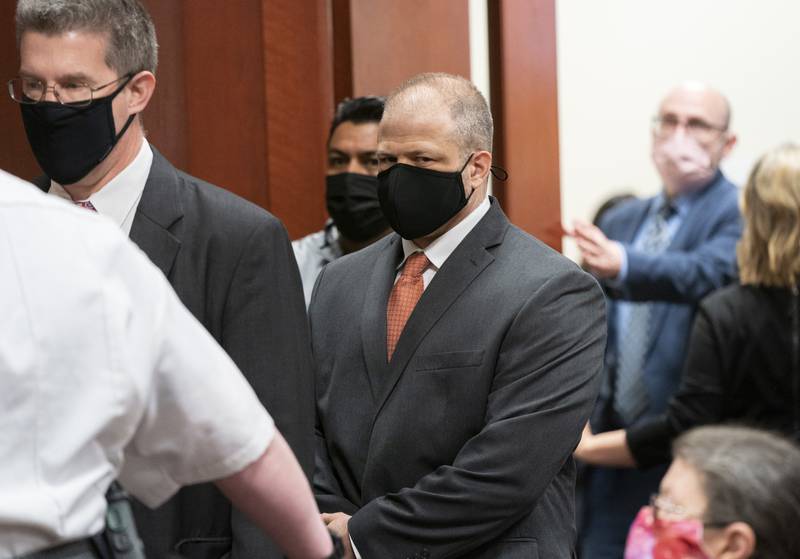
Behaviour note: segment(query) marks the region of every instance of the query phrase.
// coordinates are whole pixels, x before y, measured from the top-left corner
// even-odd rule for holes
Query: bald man
[[[605,382],[590,427],[596,432],[629,427],[646,417],[662,413],[679,383],[686,345],[697,304],[708,293],[736,279],[735,246],[741,232],[736,189],[722,174],[718,165],[734,146],[737,137],[729,130],[731,113],[728,101],[721,93],[705,84],[691,82],[675,88],[662,100],[652,126],[652,159],[662,180],[662,191],[649,199],[628,201],[609,211],[598,227],[582,221],[574,222],[574,234],[586,266],[602,283],[609,298],[609,341],[607,350]],[[582,559],[622,558],[627,531],[638,510],[656,490],[665,469],[659,468],[641,472],[596,467],[587,475],[586,504],[582,534]]]
[[[313,350],[317,367],[318,441],[314,488],[324,521],[363,559],[468,557],[472,559],[573,556],[575,536],[573,499],[575,467],[571,455],[597,395],[605,341],[605,307],[601,290],[591,276],[508,221],[496,200],[486,194],[492,159],[492,118],[484,98],[468,80],[444,74],[423,74],[411,79],[389,96],[379,128],[378,194],[384,213],[395,232],[362,250],[332,262],[319,275],[310,307]]]

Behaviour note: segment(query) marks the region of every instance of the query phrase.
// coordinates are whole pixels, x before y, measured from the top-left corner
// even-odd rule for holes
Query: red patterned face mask
[[[646,505],[640,511],[630,529],[626,544],[624,559],[712,559],[702,550],[703,532],[703,523],[697,519],[665,520],[654,516],[652,507]]]

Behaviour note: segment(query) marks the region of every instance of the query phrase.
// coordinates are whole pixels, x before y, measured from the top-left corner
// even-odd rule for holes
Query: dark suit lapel
[[[171,271],[182,242],[170,229],[183,215],[179,194],[179,180],[176,169],[157,151],[153,148],[153,160],[146,184],[132,224],[130,237],[148,256],[155,265],[168,277]]]
[[[489,211],[454,251],[434,277],[424,292],[411,315],[400,337],[394,354],[388,368],[388,377],[381,384],[377,402],[376,417],[402,375],[420,343],[440,318],[474,280],[495,258],[486,249],[501,243],[509,223],[496,200],[492,199],[492,205]],[[386,331],[384,318],[383,336]]]
[[[651,198],[643,203],[641,203],[629,220],[624,220],[621,225],[621,234],[617,240],[627,243],[633,243],[637,233],[646,219],[655,199]]]
[[[668,250],[684,250],[697,236],[697,230],[704,221],[704,217],[714,215],[713,206],[716,198],[714,195],[723,179],[720,173],[717,180],[704,191],[690,208],[683,220],[670,245]]]
[[[365,301],[362,313],[361,325],[362,345],[365,358],[368,380],[373,399],[377,398],[380,385],[387,376],[387,346],[386,333],[387,329],[386,316],[386,309],[390,292],[396,275],[396,269],[402,257],[402,246],[399,236],[393,234],[390,240],[379,254],[373,268],[372,273],[365,296]]]

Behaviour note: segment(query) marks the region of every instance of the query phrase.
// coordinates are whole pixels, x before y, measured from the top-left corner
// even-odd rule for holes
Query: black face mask
[[[382,212],[378,199],[377,188],[377,178],[373,176],[353,173],[343,173],[326,177],[326,202],[328,211],[335,225],[342,235],[350,240],[358,242],[369,240],[390,227]]]
[[[40,102],[36,104],[21,104],[22,119],[30,145],[39,165],[49,178],[62,185],[72,184],[84,177],[107,157],[134,119],[135,115],[131,115],[118,135],[116,133],[111,102],[124,88],[132,77],[128,77],[120,87],[108,96],[93,100],[90,104],[84,107],[71,107],[55,102]]]
[[[460,171],[444,172],[398,163],[378,174],[378,195],[383,212],[392,228],[405,239],[416,239],[431,234],[457,214],[460,210],[466,206],[469,198],[465,196],[464,187],[461,174],[471,159],[471,154]]]

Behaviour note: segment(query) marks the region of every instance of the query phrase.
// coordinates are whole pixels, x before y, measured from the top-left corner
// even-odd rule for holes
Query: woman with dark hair
[[[576,458],[593,464],[623,467],[646,467],[670,461],[671,441],[693,426],[730,421],[768,428],[800,440],[800,315],[798,289],[800,278],[800,146],[784,145],[766,154],[755,166],[744,189],[742,205],[745,228],[737,249],[741,284],[724,288],[708,296],[701,304],[693,327],[681,385],[664,415],[644,420],[627,429],[593,435],[588,426],[576,451]]]
[[[659,494],[652,497],[650,506],[643,508],[630,530],[624,559],[797,559],[800,554],[800,449],[787,439],[770,433],[742,427],[708,426],[691,430],[678,438],[673,447],[675,458],[661,483]]]

